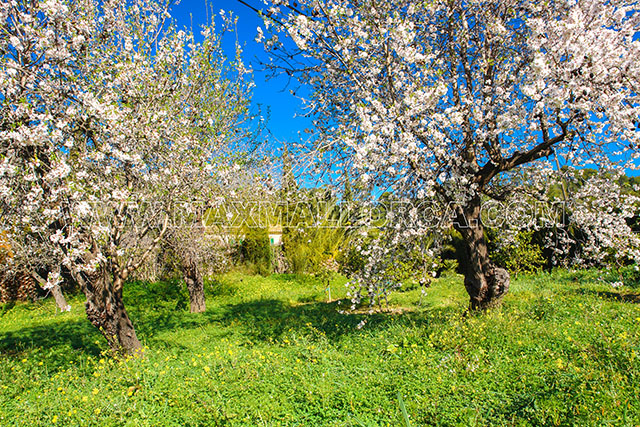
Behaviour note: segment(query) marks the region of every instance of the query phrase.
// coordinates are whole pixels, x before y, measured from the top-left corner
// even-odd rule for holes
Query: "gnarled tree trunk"
[[[203,280],[200,270],[196,262],[188,257],[182,260],[182,267],[183,277],[189,293],[190,303],[190,313],[198,313],[206,311],[206,305]]]
[[[113,280],[109,274],[97,273],[88,278],[80,278],[79,282],[86,297],[85,309],[89,321],[103,334],[112,350],[117,353],[136,354],[142,352],[142,346],[136,335],[136,332],[125,308],[122,296],[122,280],[117,277]]]
[[[479,196],[475,196],[464,206],[457,206],[455,213],[454,226],[462,235],[465,245],[465,249],[462,255],[462,265],[465,286],[470,298],[470,310],[484,310],[500,303],[503,297],[508,292],[510,281],[510,275],[505,269],[497,267],[491,262],[481,220],[481,201]]]

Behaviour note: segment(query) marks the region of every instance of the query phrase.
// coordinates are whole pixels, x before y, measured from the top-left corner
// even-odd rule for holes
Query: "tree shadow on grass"
[[[139,337],[147,342],[170,346],[176,342],[172,339],[166,340],[161,336],[165,332],[187,331],[199,328],[210,330],[219,327],[222,334],[240,334],[252,341],[270,341],[279,339],[288,332],[321,333],[328,339],[336,339],[344,335],[359,333],[357,325],[366,319],[365,331],[388,328],[393,322],[405,322],[412,325],[432,326],[445,323],[462,314],[457,306],[433,306],[426,301],[421,309],[415,312],[393,309],[366,314],[366,309],[353,313],[340,313],[351,306],[350,300],[325,302],[323,292],[300,296],[296,302],[267,297],[242,301],[235,301],[224,304],[225,297],[237,294],[237,288],[226,282],[213,283],[207,291],[208,309],[203,313],[193,314],[188,312],[188,294],[177,283],[159,282],[150,284],[141,283],[136,287],[130,287],[127,297],[128,310]],[[301,275],[272,275],[275,280],[293,284],[301,281]],[[221,300],[222,304],[211,303],[211,298]],[[317,284],[316,278],[309,278],[309,283]]]
[[[68,367],[70,361],[77,360],[80,353],[84,356],[99,356],[102,348],[95,342],[101,342],[102,338],[101,334],[92,326],[88,320],[83,319],[75,321],[71,320],[58,322],[52,325],[29,326],[18,330],[0,334],[0,355],[5,356],[19,358],[26,352],[33,354],[51,370]]]
[[[192,314],[184,310],[145,310],[139,307],[132,307],[129,311],[139,336],[143,338],[151,333],[157,336],[165,332],[186,331],[201,328],[219,327],[229,333],[229,328],[247,336],[250,340],[261,340],[266,341],[278,339],[286,332],[309,328],[309,326],[321,331],[329,338],[356,331],[356,326],[365,316],[360,314],[348,315],[339,313],[337,302],[328,303],[324,302],[289,303],[276,299],[261,299],[238,303],[211,307],[203,313]],[[384,314],[375,314],[367,317],[369,325],[383,323],[388,315]]]
[[[599,291],[588,289],[580,288],[573,291],[573,293],[580,295],[584,295],[595,296],[603,299],[628,303],[640,304],[640,293],[623,293],[608,291]]]
[[[153,347],[157,345],[167,348],[187,350],[189,346],[183,346],[177,341],[161,337],[163,332],[184,332],[184,336],[188,336],[188,331],[199,328],[211,330],[219,327],[220,335],[240,334],[252,341],[272,342],[292,332],[315,335],[319,333],[331,341],[346,335],[360,333],[356,325],[366,319],[367,324],[364,331],[383,329],[402,321],[408,325],[436,327],[450,320],[457,313],[451,308],[428,308],[415,312],[382,311],[371,314],[357,313],[343,314],[338,310],[348,308],[350,304],[349,300],[327,302],[306,300],[292,303],[277,299],[260,299],[224,305],[213,305],[204,313],[193,314],[188,312],[188,306],[181,305],[184,297],[174,285],[162,284],[135,288],[125,296],[125,303],[139,338]],[[25,351],[47,354],[51,361],[60,366],[78,358],[78,354],[97,356],[107,347],[103,337],[86,319],[70,320],[44,326],[27,326],[19,330],[0,335],[0,354],[18,357]],[[230,289],[215,289],[222,295],[229,295]]]
[[[357,313],[342,314],[339,310],[348,308],[351,304],[349,300],[325,302],[320,300],[325,294],[301,295],[295,303],[276,298],[262,298],[224,304],[224,297],[235,295],[238,291],[232,283],[223,282],[212,282],[207,290],[208,308],[204,313],[194,314],[188,313],[188,296],[185,289],[176,282],[140,283],[136,286],[131,286],[126,296],[128,310],[140,339],[145,339],[153,346],[154,342],[170,346],[175,341],[162,339],[163,332],[187,331],[199,328],[206,328],[207,332],[218,327],[227,334],[241,334],[253,341],[269,341],[278,339],[285,333],[299,331],[321,333],[329,339],[334,339],[344,335],[358,333],[357,325],[366,319],[366,330],[387,327],[391,322],[404,321],[412,323],[439,323],[451,318],[450,308],[434,307],[420,309],[419,313],[400,313],[396,310],[384,311],[371,314]],[[317,285],[317,279],[293,274],[289,275],[283,274],[271,276],[274,280],[289,284],[299,283],[303,278],[309,282],[299,286]],[[223,304],[211,304],[211,299],[220,299]]]
[[[629,268],[625,268],[618,270],[603,270],[587,269],[561,273],[553,276],[553,280],[562,284],[579,285],[607,285],[616,282],[623,282],[629,288],[637,290],[640,286],[639,273]]]
[[[340,310],[349,307],[350,302],[346,300],[327,302],[313,302],[293,304],[288,304],[280,300],[270,299],[263,299],[226,306],[224,314],[217,320],[223,324],[232,323],[241,327],[244,333],[253,340],[269,341],[274,339],[278,339],[289,332],[319,332],[330,340],[336,340],[343,336],[359,333],[358,324],[366,319],[365,331],[378,330],[387,328],[399,322],[408,325],[419,326],[434,325],[450,321],[452,313],[451,309],[438,309],[433,311],[405,312],[393,309],[366,314],[361,312],[353,313],[341,313]]]
[[[399,316],[397,312],[381,312],[370,314],[357,313],[351,314],[343,314],[339,312],[340,308],[348,307],[349,301],[344,301],[320,302],[289,303],[278,299],[260,299],[212,307],[203,313],[193,314],[183,311],[149,311],[133,307],[129,310],[139,336],[143,339],[153,333],[155,337],[148,339],[150,343],[156,342],[169,347],[174,343],[163,339],[161,335],[165,332],[186,331],[201,328],[215,328],[219,326],[221,334],[241,334],[251,341],[262,341],[269,342],[279,339],[284,335],[293,332],[320,333],[330,340],[359,332],[357,325],[366,318],[366,330],[386,327],[400,318],[406,317],[409,313],[405,313]]]
[[[157,311],[136,310],[136,308],[132,308],[129,313],[139,338],[143,340],[148,339],[151,335],[156,336],[165,332],[173,332],[181,330],[186,331],[210,326],[216,323],[220,315],[219,310],[209,310],[203,313],[190,313],[188,309]]]
[[[300,329],[312,327],[321,332],[330,339],[356,330],[358,323],[364,319],[363,315],[353,315],[341,314],[338,310],[338,303],[313,302],[290,304],[274,299],[262,299],[228,306],[220,319],[222,323],[232,322],[241,326],[244,332],[255,340],[279,339],[283,334],[289,331],[296,331]],[[383,321],[383,314],[372,315],[376,324]]]

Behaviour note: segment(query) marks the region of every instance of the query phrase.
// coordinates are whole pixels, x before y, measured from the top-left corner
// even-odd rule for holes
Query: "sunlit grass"
[[[613,288],[592,274],[564,273],[518,278],[501,307],[485,314],[465,316],[466,297],[460,276],[441,278],[421,297],[419,289],[394,294],[389,301],[390,311],[371,315],[363,329],[355,328],[365,315],[340,315],[336,301],[328,302],[324,287],[312,277],[277,275],[265,278],[233,273],[207,286],[207,311],[202,314],[189,314],[186,293],[177,283],[132,283],[124,296],[138,333],[147,348],[145,359],[117,360],[107,356],[105,343],[84,317],[82,298],[71,298],[73,312],[55,315],[53,301],[0,309],[0,425],[181,425],[292,425],[319,426],[404,425],[406,421],[397,396],[400,392],[411,425],[640,425],[640,306],[634,299],[636,289]],[[332,298],[345,297],[343,278],[332,284]]]

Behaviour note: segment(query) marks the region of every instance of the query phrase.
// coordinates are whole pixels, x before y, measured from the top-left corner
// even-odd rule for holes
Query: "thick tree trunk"
[[[81,286],[87,298],[85,308],[89,321],[100,331],[107,340],[110,347],[116,353],[134,354],[142,353],[142,346],[136,335],[136,332],[125,308],[122,296],[122,280],[118,278],[112,280],[109,274],[96,275],[89,280],[82,280]]]
[[[470,298],[470,311],[483,310],[499,304],[509,288],[510,280],[509,273],[504,269],[495,266],[490,260],[483,226],[481,222],[481,201],[479,196],[473,198],[464,206],[456,208],[454,227],[461,233],[465,244],[465,249],[462,255],[462,266],[465,286]]]
[[[183,260],[182,265],[183,277],[189,293],[190,303],[190,313],[200,313],[206,311],[206,305],[203,280],[200,270],[196,262],[192,260]]]

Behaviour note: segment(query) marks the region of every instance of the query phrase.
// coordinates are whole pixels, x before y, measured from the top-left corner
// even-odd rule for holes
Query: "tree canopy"
[[[340,175],[343,168],[371,189],[387,189],[400,200],[410,201],[436,199],[457,204],[453,222],[467,242],[466,283],[473,306],[482,306],[506,292],[509,279],[489,261],[482,226],[471,227],[480,217],[481,202],[487,198],[504,200],[535,192],[563,178],[563,165],[570,169],[592,165],[607,173],[636,167],[640,140],[640,72],[638,35],[640,18],[634,2],[593,0],[536,2],[519,0],[497,1],[480,0],[459,2],[436,0],[417,3],[408,1],[309,1],[291,2],[275,0],[265,12],[265,26],[270,29],[263,41],[273,56],[272,69],[286,72],[312,87],[309,104],[318,132],[307,148],[314,153],[318,165]],[[378,255],[370,258],[369,266],[373,271],[392,245],[424,235],[426,224],[418,218],[408,227],[388,227],[395,237],[380,240]],[[638,239],[623,239],[617,243],[632,247],[626,254],[638,258]],[[397,224],[401,215],[416,215],[415,209],[391,214]],[[617,204],[626,204],[613,188],[605,197],[617,196]],[[614,226],[625,230],[623,219]],[[603,188],[593,184],[592,191]],[[595,233],[604,228],[591,227]]]

